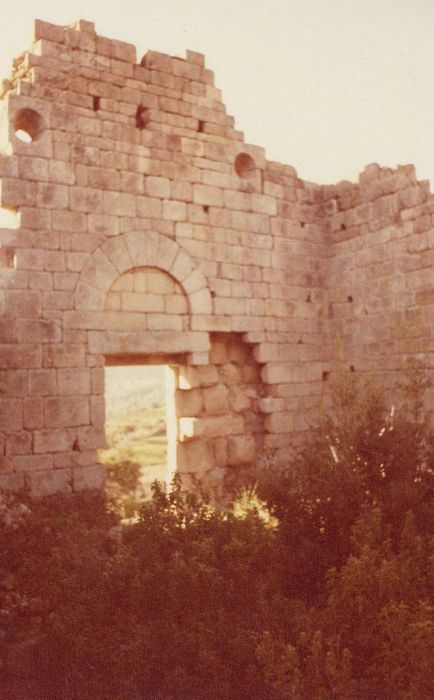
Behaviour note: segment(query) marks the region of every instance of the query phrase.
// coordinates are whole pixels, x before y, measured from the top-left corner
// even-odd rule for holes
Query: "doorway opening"
[[[99,453],[99,460],[107,466],[108,477],[107,482],[108,496],[117,503],[124,517],[132,517],[140,501],[151,496],[151,485],[155,481],[170,483],[176,469],[176,447],[177,433],[175,407],[176,367],[162,364],[121,364],[122,360],[113,364],[108,360],[105,367],[105,396],[106,416],[105,423],[107,447]]]

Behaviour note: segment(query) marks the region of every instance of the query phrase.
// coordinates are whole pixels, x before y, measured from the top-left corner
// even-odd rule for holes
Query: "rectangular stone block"
[[[143,175],[140,173],[121,171],[120,178],[120,183],[116,189],[120,189],[120,191],[134,194],[139,195],[143,194],[144,190],[144,186]],[[115,189],[112,186],[111,189]]]
[[[97,427],[103,427],[105,423],[105,401],[104,396],[93,396],[90,398],[91,420],[91,424]]]
[[[279,398],[274,398],[269,396],[263,398],[259,400],[258,404],[260,409],[262,413],[269,414],[279,412],[283,412],[285,408],[285,403],[283,399]]]
[[[85,363],[84,345],[77,343],[59,343],[55,345],[45,345],[43,349],[44,357],[43,355],[44,367],[52,367],[58,368],[65,367],[82,367]]]
[[[77,432],[78,446],[80,451],[93,450],[107,447],[105,432],[104,428],[97,428],[94,426],[87,426],[82,428],[78,428]]]
[[[186,315],[188,312],[188,306],[187,299],[184,297],[179,295],[166,297],[164,301],[164,309],[166,313],[171,314]],[[191,330],[196,330],[195,328]]]
[[[11,461],[12,467],[16,472],[29,472],[52,468],[53,463],[53,459],[51,455],[30,455],[15,456]]]
[[[238,435],[236,436],[229,436],[227,441],[228,455],[228,460],[229,464],[234,465],[248,464],[254,461],[256,454],[256,444],[253,436],[247,435]]]
[[[156,197],[160,198],[165,199],[169,198],[170,194],[170,180],[166,178],[154,176],[147,176],[145,180],[145,190],[146,194],[152,197]]]
[[[270,433],[290,433],[294,431],[294,416],[285,412],[280,413],[275,413],[267,415],[265,419],[265,429]]]
[[[244,420],[241,416],[228,414],[220,416],[212,416],[200,418],[181,418],[179,422],[180,434],[180,440],[186,440],[196,438],[211,438],[242,434],[244,431]]]
[[[121,305],[123,311],[144,312],[152,312],[156,313],[164,311],[164,299],[161,295],[155,294],[141,294],[133,292],[122,292],[121,297]]]
[[[191,184],[187,182],[183,181],[171,181],[170,188],[170,194],[172,199],[179,200],[186,202],[192,202],[193,196],[193,192]]]
[[[53,287],[53,277],[52,273],[48,272],[36,271],[31,271],[28,276],[29,284],[29,289],[40,290],[51,290]]]
[[[197,204],[220,207],[224,206],[224,199],[223,190],[219,189],[220,188],[199,184],[195,184],[193,187],[193,202]]]
[[[75,170],[73,164],[60,160],[49,160],[48,163],[47,179],[51,182],[60,184],[71,185],[75,184]]]
[[[219,315],[219,314],[231,316],[236,315],[240,315],[244,316],[247,312],[248,306],[248,300],[244,299],[222,298],[216,298],[214,301],[214,310],[215,314]]]
[[[176,221],[181,222],[186,220],[187,216],[187,206],[185,202],[177,201],[165,200],[163,203],[163,219],[171,221]]]
[[[251,400],[252,394],[248,388],[232,385],[229,389],[229,404],[230,410],[239,413],[244,413],[251,408]],[[247,367],[243,369],[243,380],[247,381],[252,378],[246,375],[251,370],[251,366],[247,365]]]
[[[49,429],[41,431],[35,431],[34,436],[34,451],[36,454],[43,453],[52,453],[72,450],[74,441],[74,435],[72,430],[60,429]]]
[[[205,388],[203,390],[203,396],[205,409],[205,413],[210,416],[227,414],[229,412],[228,393],[228,389],[222,383],[214,386]]]
[[[65,38],[64,31],[63,27],[36,19],[34,25],[34,37],[35,41],[41,39],[45,39],[52,42],[64,43]]]
[[[287,363],[270,363],[264,366],[261,372],[262,380],[267,384],[292,383],[297,383],[321,381],[322,372],[328,368],[324,363],[312,362],[301,363],[295,366],[289,362]]]
[[[72,397],[67,396],[60,398],[44,398],[45,425],[47,428],[56,427],[71,427],[89,424],[90,417],[89,410],[89,402],[87,398],[83,397]]]
[[[0,343],[15,343],[17,340],[16,324],[15,320],[9,319],[0,319]]]
[[[176,411],[176,416],[181,417],[195,416],[199,415],[203,407],[203,402],[202,391],[199,389],[193,389],[189,391],[183,391],[177,390],[175,395]]]
[[[0,491],[2,490],[10,492],[17,492],[21,491],[24,487],[24,474],[10,473],[0,473]]]
[[[195,316],[190,320],[192,330],[200,330],[224,332],[231,332],[231,321],[230,317],[209,315],[205,315],[203,316]]]
[[[51,212],[52,224],[52,228],[57,231],[64,231],[70,233],[85,233],[87,229],[87,222],[85,213],[59,210],[54,210]]]
[[[39,316],[41,311],[41,294],[39,291],[19,290],[8,290],[6,293],[6,315],[13,318],[30,318]]]
[[[51,227],[51,212],[47,210],[30,207],[20,207],[21,226],[23,229],[40,230],[49,230]]]
[[[42,183],[39,183],[35,186],[37,187],[36,196],[36,206],[43,209],[67,209],[69,204],[69,199],[68,188],[66,185],[62,185],[51,183],[46,184]]]
[[[199,440],[193,440],[192,442],[177,445],[177,463],[178,471],[181,475],[186,474],[192,474],[199,478],[214,466],[213,454],[211,446],[208,442]]]
[[[60,325],[58,322],[41,319],[36,320],[24,319],[26,320],[17,319],[17,334],[19,342],[38,343],[59,342],[61,339],[61,332]]]
[[[203,288],[192,292],[189,296],[190,305],[194,314],[202,316],[211,315],[213,312],[213,306],[211,297],[209,293],[208,289]]]
[[[182,316],[165,314],[155,314],[149,313],[146,318],[146,326],[151,331],[169,331],[182,333],[183,328],[183,321]]]
[[[34,498],[39,498],[59,492],[71,492],[71,471],[68,469],[53,469],[49,471],[35,471],[26,475],[26,484],[30,491],[30,495]]]
[[[103,190],[78,187],[75,187],[70,189],[70,208],[76,211],[88,213],[104,213],[104,196]]]
[[[43,399],[38,397],[36,398],[25,398],[23,404],[23,427],[28,430],[39,429],[43,428],[44,422]]]
[[[163,205],[161,200],[155,197],[146,197],[138,196],[136,200],[137,216],[143,218],[157,219],[162,217],[163,209]]]
[[[72,472],[73,486],[73,491],[81,491],[89,489],[94,489],[101,490],[104,486],[106,478],[106,467],[101,464],[95,464],[93,465],[89,465],[85,467],[74,467]]]
[[[11,431],[21,431],[23,427],[23,400],[6,398],[0,398],[0,430]]]
[[[24,180],[28,180],[45,181],[47,178],[49,161],[46,159],[34,157],[29,157],[21,156],[19,160],[19,176]]]
[[[188,390],[193,388],[211,386],[217,384],[219,381],[219,375],[216,367],[211,365],[209,366],[199,367],[181,366],[179,372],[179,389],[184,390]]]
[[[5,453],[7,456],[24,455],[28,454],[32,452],[32,436],[30,432],[16,432],[9,434],[6,438],[5,449]]]
[[[252,194],[251,197],[252,208],[253,212],[275,216],[277,215],[277,203],[275,198],[270,196],[258,194]]]
[[[39,370],[31,370],[29,373],[29,388],[30,394],[37,397],[40,396],[50,396],[57,395],[57,384],[56,371],[51,369],[43,369]]]
[[[90,369],[84,368],[65,368],[57,370],[58,392],[59,396],[68,395],[89,395],[91,392],[91,384]]]
[[[37,184],[33,182],[11,178],[3,177],[0,182],[0,206],[9,209],[16,209],[22,206],[32,207],[35,206],[37,199],[36,193]]]
[[[206,351],[210,348],[208,334],[203,332],[186,332],[156,331],[152,332],[104,331],[89,331],[89,348],[92,353],[108,355],[150,353],[148,354],[164,352],[174,354],[183,352]]]

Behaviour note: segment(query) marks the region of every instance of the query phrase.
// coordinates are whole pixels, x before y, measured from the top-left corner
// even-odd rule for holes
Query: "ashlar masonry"
[[[11,80],[3,81],[0,146],[1,207],[0,254],[0,488],[28,488],[35,495],[103,486],[105,468],[98,463],[97,450],[105,445],[104,364],[163,362],[176,368],[177,467],[188,483],[222,484],[227,476],[247,470],[261,451],[272,450],[277,458],[285,459],[292,439],[307,429],[307,419],[316,410],[330,374],[339,365],[365,375],[377,375],[389,387],[411,357],[422,357],[432,374],[434,366],[434,201],[427,182],[419,182],[411,164],[391,169],[369,164],[357,182],[323,186],[301,180],[292,166],[268,161],[262,148],[246,143],[227,112],[202,55],[188,50],[185,59],[149,51],[138,61],[134,45],[98,36],[92,23],[81,21],[69,28],[36,21],[33,44],[14,62]]]

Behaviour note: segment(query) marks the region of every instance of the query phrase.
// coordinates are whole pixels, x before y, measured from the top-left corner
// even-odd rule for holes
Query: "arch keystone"
[[[159,239],[160,238],[159,234],[153,231],[147,231],[145,232],[132,232],[125,234],[125,239],[134,267],[151,266],[156,266],[157,260],[157,254]]]

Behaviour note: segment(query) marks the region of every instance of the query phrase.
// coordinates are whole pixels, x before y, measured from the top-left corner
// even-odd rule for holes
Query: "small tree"
[[[321,590],[323,577],[329,568],[343,563],[350,552],[352,528],[365,505],[379,506],[385,523],[392,527],[392,535],[400,531],[406,512],[410,509],[414,514],[416,526],[421,532],[433,531],[434,436],[429,424],[422,416],[420,391],[426,387],[421,372],[408,377],[404,385],[406,401],[400,406],[388,404],[384,395],[377,387],[364,387],[352,376],[341,375],[333,386],[327,411],[297,453],[289,467],[277,466],[264,476],[258,490],[280,522],[280,533],[286,543],[293,575],[290,586],[291,594],[314,596]]]

